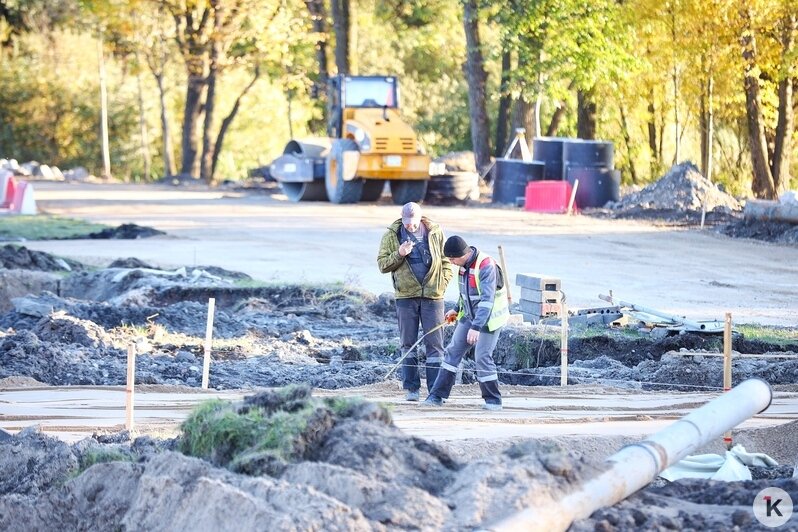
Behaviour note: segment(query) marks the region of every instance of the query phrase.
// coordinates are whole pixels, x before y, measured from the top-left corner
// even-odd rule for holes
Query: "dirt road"
[[[755,241],[729,238],[713,232],[657,227],[641,222],[535,214],[509,208],[430,206],[424,213],[442,224],[447,235],[459,234],[472,244],[494,255],[498,244],[503,244],[512,280],[518,272],[538,272],[561,278],[571,307],[603,306],[597,295],[612,289],[617,298],[695,319],[722,319],[725,311],[733,312],[734,321],[796,326],[798,318],[798,249]],[[103,265],[118,257],[137,257],[164,267],[188,265],[214,265],[247,273],[260,280],[281,282],[350,282],[377,293],[391,290],[390,279],[377,271],[375,256],[384,228],[399,215],[399,209],[384,200],[380,204],[334,205],[327,203],[290,203],[284,196],[202,189],[184,189],[153,185],[107,185],[43,182],[36,185],[37,202],[43,212],[109,224],[135,223],[168,232],[167,237],[129,241],[42,241],[25,243],[28,247]],[[456,286],[451,285],[446,297],[455,300]],[[520,289],[513,287],[516,298]]]

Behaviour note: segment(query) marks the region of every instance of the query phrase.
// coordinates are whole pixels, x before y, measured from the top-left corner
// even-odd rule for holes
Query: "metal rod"
[[[417,340],[402,356],[390,369],[383,378],[383,380],[387,379],[402,363],[409,353],[413,351],[420,343],[425,337],[441,328],[448,323],[444,321],[428,331]]]
[[[772,399],[772,390],[766,381],[754,378],[745,381],[645,440],[625,447],[605,461],[606,469],[595,477],[586,481],[574,491],[562,497],[540,497],[536,505],[509,516],[486,528],[492,531],[538,530],[548,532],[565,531],[574,521],[586,518],[599,508],[610,506],[624,499],[647,485],[662,471],[717,438],[724,432],[768,408]]]

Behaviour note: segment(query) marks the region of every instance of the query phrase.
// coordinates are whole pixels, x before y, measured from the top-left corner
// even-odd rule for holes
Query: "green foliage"
[[[781,346],[798,343],[798,330],[787,328],[749,324],[733,325],[736,332],[742,333],[747,340],[756,340]]]
[[[80,457],[80,467],[74,476],[77,476],[87,469],[94,465],[99,463],[118,462],[133,462],[134,458],[130,455],[114,449],[91,449]]]
[[[108,227],[102,224],[91,223],[81,220],[42,215],[30,216],[10,216],[0,217],[0,239],[7,240],[23,239],[28,240],[46,240],[70,238],[88,235],[90,233],[99,231]]]
[[[22,38],[21,52],[0,69],[0,141],[4,154],[22,161],[37,160],[63,168],[82,166],[92,169],[100,167],[101,156],[98,124],[100,115],[99,90],[96,78],[96,62],[88,62],[85,56],[72,57],[72,48],[92,47],[89,39],[65,33],[58,33],[50,36],[30,35]],[[112,160],[114,164],[123,164],[129,159],[130,141],[136,122],[131,101],[123,97],[114,100],[109,110],[109,118]]]

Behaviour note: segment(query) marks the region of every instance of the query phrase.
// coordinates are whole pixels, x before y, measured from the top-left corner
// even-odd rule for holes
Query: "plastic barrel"
[[[533,139],[533,158],[538,161],[545,162],[545,180],[561,180],[564,178],[563,169],[563,149],[564,145],[569,139],[561,137],[538,137]]]
[[[526,161],[497,158],[493,170],[493,203],[499,203],[516,205],[517,199],[525,196],[526,186],[529,181],[543,180],[545,165],[540,161]]]
[[[614,148],[612,142],[595,140],[572,139],[568,139],[563,145],[562,155],[564,164],[573,166],[614,168]]]
[[[611,168],[590,166],[579,166],[567,165],[567,180],[572,186],[578,178],[579,183],[574,201],[579,208],[601,207],[610,201],[618,201],[620,197],[620,172]]]

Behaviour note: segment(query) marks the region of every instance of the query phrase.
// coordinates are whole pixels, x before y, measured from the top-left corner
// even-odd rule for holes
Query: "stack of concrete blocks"
[[[519,305],[524,322],[537,323],[546,318],[557,318],[561,316],[561,280],[553,277],[535,273],[519,273],[516,277],[516,285],[521,288],[521,294]]]

